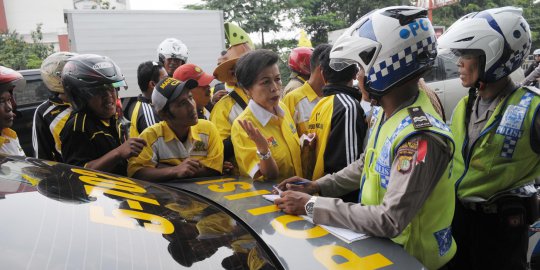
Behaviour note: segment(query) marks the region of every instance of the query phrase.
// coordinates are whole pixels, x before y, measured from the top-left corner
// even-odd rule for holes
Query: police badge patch
[[[415,152],[407,150],[403,150],[398,152],[397,160],[397,169],[400,173],[404,174],[410,172],[410,171],[412,167],[412,163],[413,157]]]

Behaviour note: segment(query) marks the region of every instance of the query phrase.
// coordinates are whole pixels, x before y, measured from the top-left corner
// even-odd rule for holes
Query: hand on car
[[[193,177],[194,176],[198,173],[202,166],[202,164],[197,160],[189,158],[187,158],[180,164],[173,167],[171,167],[171,169],[177,178]]]
[[[138,156],[146,144],[145,140],[141,138],[130,138],[127,140],[121,145],[117,148],[120,157],[126,159],[128,159],[135,156]]]
[[[302,192],[302,193],[313,194],[317,193],[321,190],[316,182],[317,181],[312,181],[296,176],[283,180],[280,184],[276,185],[278,189],[284,191],[288,190]],[[272,192],[277,193],[275,190]]]
[[[231,175],[233,173],[234,167],[233,163],[232,163],[228,161],[224,161],[223,166],[223,174]]]
[[[294,191],[288,190],[290,191],[285,191],[281,193],[281,197],[274,200],[275,205],[280,209],[287,214],[296,215],[305,215],[306,213],[305,209],[305,205],[311,197],[311,195],[301,192]]]

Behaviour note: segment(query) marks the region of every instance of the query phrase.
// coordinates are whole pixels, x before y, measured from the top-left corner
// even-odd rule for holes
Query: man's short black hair
[[[142,63],[138,66],[137,73],[138,84],[140,89],[143,93],[147,91],[148,84],[151,80],[152,81],[156,83],[159,81],[160,73],[161,68],[163,68],[163,64],[160,62],[151,61],[147,61]]]
[[[320,64],[320,58],[322,53],[330,48],[331,50],[331,45],[329,44],[318,44],[320,45],[316,46],[314,50],[310,59],[310,70],[312,74],[315,70]]]
[[[273,65],[277,63],[279,59],[278,55],[274,52],[269,50],[263,49],[256,49],[258,50],[251,51],[244,55],[237,61],[235,71],[236,76],[239,86],[245,89],[248,89],[254,84],[257,77],[262,71],[264,69]]]
[[[346,85],[348,83],[352,80],[355,79],[358,71],[357,65],[352,65],[340,71],[336,71],[330,67],[330,55],[331,47],[325,47],[325,49],[321,52],[320,57],[320,64],[323,75],[326,82],[328,84]]]

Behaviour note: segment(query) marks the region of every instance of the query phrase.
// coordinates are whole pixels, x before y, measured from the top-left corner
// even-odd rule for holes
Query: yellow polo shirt
[[[247,107],[232,125],[231,135],[231,139],[234,146],[235,157],[240,171],[240,175],[254,177],[259,170],[259,159],[256,153],[257,149],[255,144],[239,124],[237,120],[249,120],[263,135],[267,139],[270,151],[272,156],[276,162],[279,169],[279,179],[291,177],[296,175],[302,177],[301,154],[299,140],[294,122],[284,104],[280,103],[276,110],[278,114],[277,116],[269,112],[256,103],[251,99]]]
[[[223,144],[216,128],[212,123],[206,120],[199,119],[197,124],[191,127],[186,142],[181,142],[170,128],[166,121],[162,121],[145,129],[139,137],[145,140],[147,144],[143,149],[139,155],[130,159],[128,165],[128,176],[132,176],[140,169],[144,167],[150,167],[155,168],[159,163],[174,166],[179,164],[187,158],[197,159],[205,166],[221,173],[223,164]]]
[[[287,107],[296,125],[299,137],[300,135],[308,133],[308,123],[313,109],[317,104],[321,98],[315,92],[312,88],[310,84],[306,81],[302,86],[294,90],[287,94],[283,100],[283,102]]]
[[[5,154],[12,155],[21,156],[25,156],[25,154],[19,142],[19,140],[16,132],[13,130],[9,128],[5,128],[1,130],[0,141],[0,152]]]
[[[224,140],[231,135],[231,127],[234,120],[241,114],[243,110],[239,104],[230,96],[226,95],[217,102],[213,108],[210,115],[210,121],[215,124],[222,140]],[[231,86],[227,84],[225,86],[227,91],[231,92],[234,91],[244,100],[247,105],[248,102],[248,98],[244,91],[240,88],[236,86]]]

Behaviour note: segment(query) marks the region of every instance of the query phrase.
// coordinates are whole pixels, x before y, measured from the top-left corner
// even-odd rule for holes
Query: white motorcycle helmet
[[[185,63],[187,62],[189,51],[186,45],[181,41],[175,38],[167,38],[159,44],[157,51],[159,61],[164,64],[165,59],[172,58],[180,59]]]
[[[64,89],[62,85],[61,75],[63,67],[70,58],[77,55],[77,53],[67,52],[57,52],[47,57],[42,63],[40,69],[41,77],[43,81],[49,90],[53,92],[60,93],[64,93]]]
[[[534,49],[533,55],[536,56],[540,55],[540,49],[536,49],[535,51]]]
[[[330,66],[337,71],[341,70],[352,64],[358,64],[366,73],[365,85],[368,92],[375,97],[379,97],[385,95],[389,89],[407,81],[428,69],[434,62],[436,55],[436,40],[433,28],[428,18],[426,9],[407,6],[395,6],[372,11],[361,18],[344,32],[333,45],[330,55],[331,60]]]
[[[486,83],[491,83],[509,75],[518,68],[519,68],[530,50],[531,44],[531,35],[529,25],[522,16],[522,9],[513,7],[502,7],[469,14],[461,18],[452,25],[438,40],[440,49],[450,50],[456,60],[462,54],[472,53],[480,55],[480,72],[479,81]]]

